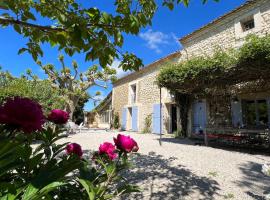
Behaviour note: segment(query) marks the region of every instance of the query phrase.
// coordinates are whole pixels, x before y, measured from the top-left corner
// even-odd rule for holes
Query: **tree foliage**
[[[87,103],[89,99],[89,95],[84,95],[83,97],[79,99],[77,106],[75,108],[73,115],[73,121],[77,124],[79,125],[80,124],[84,122],[84,107],[85,103]]]
[[[166,87],[173,91],[192,94],[197,93],[204,93],[210,88],[234,85],[240,83],[261,80],[267,80],[270,76],[270,36],[259,37],[252,35],[247,38],[246,42],[239,50],[229,50],[225,51],[219,50],[215,52],[212,56],[199,57],[195,57],[183,62],[175,64],[169,64],[162,69],[158,77],[158,84],[162,87]]]
[[[0,76],[0,105],[4,102],[6,98],[11,97],[19,96],[22,97],[27,97],[38,102],[40,104],[41,104],[45,112],[47,113],[53,109],[63,109],[65,104],[60,92],[57,88],[52,87],[50,81],[46,80],[29,80],[25,78],[16,78],[11,76],[10,74],[6,75],[2,72],[2,76]]]
[[[124,41],[123,33],[137,35],[141,28],[151,25],[151,21],[157,8],[157,4],[155,0],[114,0],[114,7],[115,9],[113,13],[107,13],[95,7],[81,5],[77,0],[2,0],[0,3],[0,25],[3,27],[12,26],[16,32],[28,39],[26,46],[20,49],[18,53],[28,52],[32,55],[33,59],[37,60],[39,56],[43,56],[43,52],[40,45],[44,43],[48,43],[52,46],[56,46],[70,56],[76,53],[85,53],[85,60],[98,60],[101,66],[104,67],[111,64],[115,58],[122,59],[121,67],[125,70],[132,69],[137,69],[142,65],[142,61],[133,54],[120,51]],[[172,9],[177,4],[183,3],[188,6],[189,0],[164,0],[163,5]],[[206,0],[201,0],[204,4]]]
[[[116,77],[115,78],[116,70],[108,67],[104,67],[101,71],[96,64],[88,68],[86,72],[78,72],[78,64],[74,60],[71,67],[66,66],[64,62],[64,57],[61,55],[58,57],[62,67],[60,72],[51,64],[42,65],[42,64],[39,60],[38,63],[42,68],[48,76],[48,77],[52,84],[60,90],[62,95],[65,100],[66,104],[65,108],[70,114],[70,118],[73,119],[73,114],[77,106],[80,99],[90,98],[94,100],[98,100],[95,97],[100,95],[100,92],[98,92],[94,95],[89,95],[87,92],[88,89],[94,86],[98,86],[103,88],[107,88],[108,81],[113,81]]]

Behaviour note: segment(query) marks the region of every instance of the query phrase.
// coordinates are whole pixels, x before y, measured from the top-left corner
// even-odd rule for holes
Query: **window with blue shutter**
[[[206,103],[206,102],[202,100],[198,100],[200,101],[195,101],[193,105],[193,131],[198,134],[200,132],[205,130],[207,123]]]
[[[122,130],[126,130],[127,118],[127,108],[123,108],[122,111],[122,115],[121,128]]]
[[[233,101],[231,102],[232,116],[232,123],[234,127],[239,127],[240,125],[240,128],[243,124],[242,112],[242,108],[241,101],[239,100],[237,101]]]
[[[132,109],[132,130],[134,131],[138,131],[138,122],[137,124],[138,118],[138,107],[137,106],[133,106]]]
[[[152,132],[156,134],[160,134],[161,132],[162,125],[161,124],[161,113],[162,113],[161,111],[160,104],[154,104],[153,107],[153,115],[152,122],[153,126],[152,128]]]

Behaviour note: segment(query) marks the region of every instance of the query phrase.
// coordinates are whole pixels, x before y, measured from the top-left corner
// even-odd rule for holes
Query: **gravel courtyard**
[[[270,156],[243,153],[202,146],[196,146],[190,141],[185,139],[181,140],[163,136],[162,145],[159,144],[159,136],[150,134],[140,134],[124,132],[124,134],[130,135],[137,141],[140,148],[139,155],[135,155],[134,162],[135,166],[129,173],[128,177],[132,183],[137,184],[142,189],[142,193],[137,193],[121,199],[169,200],[170,199],[186,199],[191,200],[204,199],[236,199],[241,200],[258,199],[262,199],[266,192],[270,193],[270,178],[264,176],[261,172],[261,165],[265,163],[270,163]],[[98,131],[90,130],[92,131],[83,132],[79,134],[69,136],[65,141],[75,142],[80,144],[84,150],[97,150],[100,144],[106,141],[113,142],[113,137],[118,134],[115,132]]]

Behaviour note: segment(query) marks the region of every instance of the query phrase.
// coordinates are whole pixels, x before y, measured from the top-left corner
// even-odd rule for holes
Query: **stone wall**
[[[241,8],[235,10],[235,11],[216,21],[187,36],[180,40],[183,46],[182,55],[178,62],[180,62],[193,57],[200,56],[212,55],[215,51],[220,49],[225,50],[227,49],[238,48],[245,42],[245,38],[250,34],[262,36],[270,34],[270,0],[257,0],[257,1]],[[230,97],[215,97],[207,98],[207,109],[208,127],[226,127],[232,125],[231,102]],[[251,16],[253,16],[255,24],[255,28],[251,29],[248,31],[243,31],[241,22]],[[192,127],[192,118],[189,122],[189,127]],[[191,117],[192,115],[192,109],[191,111]]]
[[[237,48],[242,45],[245,40],[245,37],[249,34],[265,35],[270,33],[270,0],[259,0],[255,3],[251,3],[246,6],[240,8],[220,19],[214,22],[186,37],[180,40],[183,46],[183,50],[176,56],[170,57],[174,62],[177,58],[180,62],[194,56],[198,56],[211,55],[217,49],[224,49]],[[122,117],[122,109],[125,107],[130,107],[133,105],[129,105],[128,98],[130,83],[135,81],[137,84],[137,101],[134,105],[138,106],[138,125],[139,131],[143,131],[145,118],[149,115],[153,113],[153,104],[159,103],[159,89],[155,83],[160,67],[166,62],[162,59],[139,71],[121,79],[114,85],[113,92],[112,103],[114,112],[118,112],[120,116],[120,124]],[[219,114],[223,112],[225,117],[230,115],[226,106],[218,105],[220,107],[216,110],[217,106],[215,102],[210,102],[212,111],[211,118],[215,118],[215,125],[224,122],[224,117]],[[169,123],[169,115],[170,105],[165,103],[162,105],[163,117],[163,132],[168,132],[170,128]],[[255,28],[245,32],[242,31],[241,21],[252,15],[254,16]],[[165,100],[167,99],[168,93],[165,89],[162,89],[162,102],[172,103]],[[190,110],[189,114],[190,120],[193,116]],[[189,130],[191,130],[191,126],[189,123]],[[232,123],[229,120],[228,123]]]
[[[181,61],[190,58],[194,56],[198,56],[211,55],[215,50],[220,49],[224,49],[237,48],[242,45],[245,40],[245,37],[249,34],[265,35],[270,33],[270,0],[259,0],[255,3],[252,3],[248,6],[242,8],[232,13],[208,26],[205,27],[198,31],[196,31],[191,35],[180,40],[183,46]],[[254,16],[255,28],[245,32],[243,32],[240,22],[250,16]]]
[[[160,100],[160,90],[156,83],[156,78],[160,69],[159,65],[146,72],[141,76],[133,77],[129,79],[124,83],[117,85],[113,88],[113,108],[114,112],[118,112],[120,115],[120,123],[122,119],[122,109],[125,107],[138,106],[138,128],[139,132],[142,132],[145,126],[145,118],[149,115],[153,114],[153,104],[159,104]],[[137,83],[137,102],[134,104],[129,104],[128,99],[129,87],[131,83]],[[167,106],[163,103],[162,108],[164,125],[163,126],[163,132],[169,132],[168,119],[169,110],[168,110]],[[162,96],[162,102],[168,99],[168,91],[163,87],[161,92]]]
[[[128,83],[124,84],[118,85],[113,88],[112,99],[112,109],[114,114],[118,113],[119,115],[120,121],[122,118],[122,110],[124,107],[124,106],[128,104]]]
[[[140,132],[143,131],[145,124],[145,118],[149,115],[153,114],[153,104],[159,104],[160,100],[160,90],[156,83],[156,78],[162,66],[169,62],[177,62],[180,56],[179,52],[176,52],[151,64],[144,68],[119,80],[114,84],[112,98],[112,106],[114,113],[119,113],[120,119],[120,125],[122,120],[122,108],[130,108],[133,106],[138,106],[138,129]],[[163,120],[164,122],[168,122],[168,117],[169,111],[166,106],[164,102],[172,102],[172,99],[168,98],[168,91],[164,88],[162,88],[162,98],[163,106],[162,104]],[[129,92],[131,84],[136,84],[137,88],[137,100],[135,104],[130,104],[129,99]],[[167,133],[169,130],[168,124],[163,124],[163,132]],[[128,121],[132,120],[131,119],[128,113],[127,118]],[[130,126],[130,122],[126,123]]]
[[[224,127],[231,126],[232,124],[231,115],[232,117],[231,110],[231,100],[230,96],[211,96],[206,99],[207,103],[207,107],[209,112],[208,115],[208,127]]]

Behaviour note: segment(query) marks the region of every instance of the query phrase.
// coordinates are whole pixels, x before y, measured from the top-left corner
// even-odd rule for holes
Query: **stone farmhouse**
[[[119,114],[121,127],[124,130],[136,131],[141,132],[145,129],[146,118],[151,118],[151,133],[171,133],[175,132],[181,128],[180,119],[179,108],[175,102],[174,96],[165,88],[160,89],[156,83],[156,78],[160,70],[166,63],[173,62],[182,62],[194,56],[207,55],[211,55],[218,48],[224,49],[237,48],[241,47],[249,34],[254,34],[259,36],[263,36],[270,33],[270,0],[255,0],[248,1],[239,7],[224,15],[195,31],[179,39],[184,48],[178,52],[173,53],[145,67],[138,71],[124,77],[115,82],[113,87],[111,100],[112,108],[114,114]],[[188,112],[188,131],[189,135],[205,131],[209,128],[212,122],[211,116],[215,115],[214,125],[230,129],[245,125],[252,126],[256,128],[269,126],[270,122],[270,91],[263,91],[265,92],[238,94],[234,99],[228,98],[225,103],[217,98],[212,99],[200,98],[193,101],[191,107]],[[219,117],[219,113],[225,113],[226,118]]]
[[[107,129],[111,128],[112,120],[112,103],[111,105],[112,99],[112,92],[107,95],[107,96],[99,105],[95,107],[95,109],[90,112],[86,112],[84,117],[85,119],[85,124],[90,128],[100,128]]]

